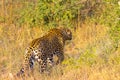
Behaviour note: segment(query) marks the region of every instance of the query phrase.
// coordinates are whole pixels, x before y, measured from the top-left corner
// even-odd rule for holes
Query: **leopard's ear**
[[[71,40],[72,38],[72,33],[70,29],[66,28],[62,28],[60,29],[62,33],[62,34],[66,40]]]
[[[67,37],[66,35],[67,39],[67,40],[71,40],[72,38],[72,33],[70,29],[67,29],[66,32]]]
[[[68,29],[67,28],[66,33],[67,35],[71,35],[73,33]]]

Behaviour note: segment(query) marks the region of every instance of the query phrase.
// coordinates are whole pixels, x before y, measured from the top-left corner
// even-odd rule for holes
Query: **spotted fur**
[[[53,66],[53,65],[61,63],[64,59],[64,53],[63,51],[65,43],[66,40],[70,40],[72,39],[72,35],[71,31],[67,28],[63,28],[57,29],[58,28],[54,28],[52,29],[47,33],[49,34],[44,35],[44,36],[33,40],[29,45],[26,50],[25,59],[23,66],[17,74],[18,76],[22,76],[20,75],[24,76],[26,72],[27,73],[30,74],[28,73],[33,72],[34,68],[34,62],[38,62],[40,67],[40,72],[43,73],[47,70],[47,67],[48,65]],[[53,61],[53,57],[55,54],[58,58],[57,62],[55,62]],[[48,63],[50,64],[47,64]]]

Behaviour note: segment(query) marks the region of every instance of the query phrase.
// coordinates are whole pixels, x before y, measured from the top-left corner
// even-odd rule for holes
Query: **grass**
[[[62,65],[59,65],[54,67],[50,76],[43,74],[39,74],[38,70],[38,66],[35,66],[35,74],[36,80],[120,80],[120,55],[119,53],[120,51],[119,47],[117,51],[114,51],[114,49],[112,45],[113,44],[108,35],[108,28],[104,27],[106,26],[98,25],[96,26],[92,24],[83,24],[82,27],[77,29],[76,32],[72,31],[73,33],[73,39],[71,42],[67,42],[66,44],[65,51],[65,59]],[[26,25],[19,27],[12,25],[4,24],[0,24],[0,80],[11,80],[12,76],[17,73],[17,72],[20,68],[21,65],[23,61],[24,51],[25,53],[25,48],[31,40],[40,37],[45,34],[46,34],[47,31],[39,27],[35,27],[31,28]],[[29,80],[33,80],[33,77],[30,77],[26,79]],[[17,79],[15,80],[19,80],[21,79]],[[63,72],[63,76],[62,74]]]

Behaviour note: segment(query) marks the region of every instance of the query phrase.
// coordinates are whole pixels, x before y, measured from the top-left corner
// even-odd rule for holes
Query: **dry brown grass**
[[[79,28],[78,28],[76,32],[73,32],[73,39],[69,45],[66,45],[65,50],[65,54],[66,54],[73,57],[74,56],[78,57],[78,55],[82,54],[88,47],[88,45],[96,45],[95,48],[95,52],[93,53],[97,54],[96,53],[100,55],[101,56],[96,59],[97,63],[91,66],[87,65],[79,64],[79,63],[76,65],[80,65],[76,68],[72,66],[77,66],[75,65],[57,66],[53,68],[53,70],[50,76],[44,74],[44,75],[39,74],[37,65],[36,67],[35,74],[36,79],[39,80],[120,80],[120,64],[118,64],[119,57],[115,61],[115,57],[118,56],[120,51],[119,50],[114,54],[112,54],[109,58],[107,63],[106,64],[102,58],[104,57],[99,54],[103,54],[104,53],[104,49],[108,49],[109,47],[107,46],[111,46],[109,37],[107,35],[107,30],[109,30],[105,27],[100,25],[97,25],[96,27],[93,25],[85,25],[84,23],[83,27]],[[25,25],[21,27],[17,27],[13,25],[1,24],[0,25],[0,80],[11,80],[13,74],[14,74],[19,70],[22,63],[24,54],[25,48],[30,41],[35,38],[40,37],[46,33],[47,32],[39,27],[36,27],[30,28]],[[33,77],[30,77],[26,79],[29,80],[33,80]],[[63,75],[61,74],[63,71]],[[17,79],[15,80],[19,80],[21,79]]]

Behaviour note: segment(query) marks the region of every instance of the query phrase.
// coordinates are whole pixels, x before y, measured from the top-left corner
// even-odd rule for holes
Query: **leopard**
[[[34,67],[36,61],[39,65],[40,73],[45,73],[47,69],[48,66],[54,67],[52,66],[60,64],[63,62],[64,58],[64,50],[65,42],[68,40],[72,40],[72,33],[70,29],[66,28],[52,28],[54,29],[50,29],[47,34],[41,37],[35,39],[31,41],[26,49],[25,54],[24,62],[22,67],[17,74],[17,76],[25,76],[26,73],[27,75],[34,72]],[[53,59],[53,55],[54,56],[56,55],[58,59],[57,59],[56,63]]]

